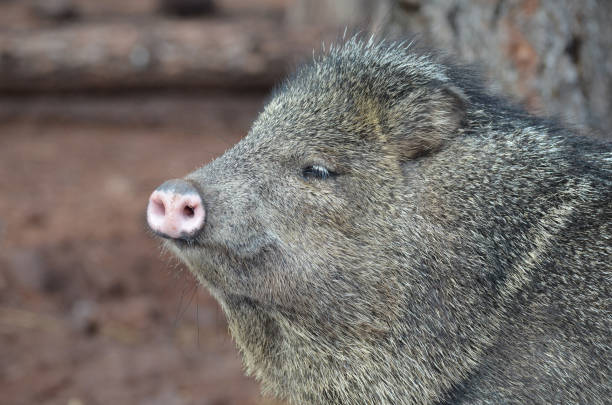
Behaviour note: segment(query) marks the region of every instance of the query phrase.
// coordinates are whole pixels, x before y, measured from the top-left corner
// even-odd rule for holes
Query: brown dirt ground
[[[175,259],[161,255],[158,242],[146,232],[144,212],[148,195],[154,187],[166,179],[181,176],[218,155],[244,135],[262,105],[262,95],[120,96],[116,98],[51,96],[34,99],[0,100],[0,201],[0,404],[177,404],[271,404],[277,402],[260,396],[256,382],[243,376],[239,356],[229,336],[223,314],[214,300]]]

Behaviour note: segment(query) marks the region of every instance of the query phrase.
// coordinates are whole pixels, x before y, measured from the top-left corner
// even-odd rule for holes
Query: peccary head
[[[165,232],[152,215],[169,215],[169,207],[158,208],[148,219],[153,229],[167,238],[166,243],[221,303],[234,337],[244,357],[247,369],[277,394],[298,403],[355,403],[357,397],[366,403],[394,402],[393,398],[435,398],[469,369],[495,326],[488,315],[496,309],[498,278],[491,263],[501,259],[488,251],[484,228],[494,233],[495,223],[479,222],[472,216],[487,186],[468,184],[489,169],[476,154],[458,154],[471,112],[469,96],[449,78],[445,67],[428,57],[413,54],[400,46],[373,45],[352,40],[298,71],[278,89],[245,138],[219,158],[185,177],[160,188],[163,195],[152,205],[187,201],[177,209],[196,223]],[[457,181],[469,185],[456,192]],[[199,196],[189,203],[183,196]]]

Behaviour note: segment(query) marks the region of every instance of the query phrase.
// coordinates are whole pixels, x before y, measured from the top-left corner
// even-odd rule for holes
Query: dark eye
[[[327,179],[330,177],[335,175],[335,173],[329,170],[325,167],[320,165],[311,165],[313,166],[308,166],[304,168],[302,172],[302,176],[306,179]]]

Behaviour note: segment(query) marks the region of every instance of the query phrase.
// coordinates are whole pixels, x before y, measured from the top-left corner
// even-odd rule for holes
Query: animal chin
[[[233,241],[229,240],[210,243],[211,248],[222,252],[229,256],[235,261],[250,261],[262,255],[275,249],[277,243],[275,239],[266,234],[254,234],[250,235],[246,235],[242,238]]]

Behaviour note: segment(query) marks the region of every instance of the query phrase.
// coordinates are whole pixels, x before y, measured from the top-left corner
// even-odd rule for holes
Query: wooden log
[[[302,59],[312,55],[312,45],[317,34],[312,30],[290,31],[277,22],[265,19],[242,18],[222,20],[212,19],[179,21],[181,20],[148,19],[142,24],[120,21],[67,25],[60,28],[3,33],[0,37],[0,92],[78,91],[89,90],[115,90],[153,88],[269,88]]]

